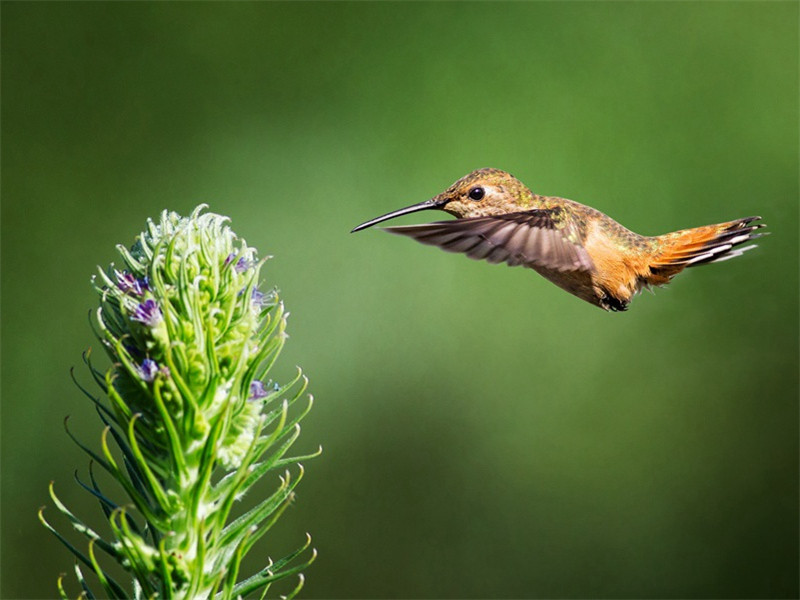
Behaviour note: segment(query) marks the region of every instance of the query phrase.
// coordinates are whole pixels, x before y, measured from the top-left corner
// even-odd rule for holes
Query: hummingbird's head
[[[457,181],[444,191],[429,200],[400,209],[368,221],[354,228],[353,232],[367,228],[384,221],[403,215],[424,210],[442,210],[459,218],[464,218],[496,215],[525,210],[530,207],[534,196],[527,187],[509,173],[498,169],[484,168],[472,172]]]

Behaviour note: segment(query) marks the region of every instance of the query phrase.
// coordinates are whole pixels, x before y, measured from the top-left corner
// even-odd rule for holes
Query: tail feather
[[[665,283],[673,276],[688,267],[725,261],[740,255],[757,246],[753,244],[743,247],[739,245],[765,235],[756,231],[766,225],[759,223],[760,217],[755,216],[724,223],[674,232],[655,238],[659,247],[649,265],[652,276],[648,279],[648,283],[660,284]]]

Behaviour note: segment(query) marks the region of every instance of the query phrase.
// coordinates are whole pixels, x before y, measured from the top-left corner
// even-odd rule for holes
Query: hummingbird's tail
[[[649,266],[652,275],[648,279],[649,284],[661,285],[668,282],[670,278],[686,268],[698,265],[724,261],[740,255],[744,252],[755,247],[755,243],[741,248],[740,245],[764,235],[755,231],[766,226],[761,223],[756,223],[761,217],[755,216],[719,224],[678,231],[656,237],[656,248]]]

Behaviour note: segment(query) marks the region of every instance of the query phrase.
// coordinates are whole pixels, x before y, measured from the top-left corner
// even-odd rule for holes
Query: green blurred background
[[[601,597],[797,598],[798,581],[798,3],[663,3],[3,3],[2,11],[2,596],[52,597],[57,573],[71,569],[71,557],[35,520],[52,478],[64,500],[84,517],[100,513],[70,479],[75,468],[85,475],[87,460],[62,431],[64,415],[83,438],[96,443],[101,427],[88,401],[72,386],[67,372],[93,340],[85,313],[96,303],[88,276],[165,207],[187,213],[201,201],[232,218],[233,229],[273,259],[265,269],[266,285],[278,285],[292,315],[279,375],[303,365],[318,403],[306,421],[300,451],[324,445],[324,456],[310,463],[296,503],[261,550],[279,556],[312,532],[321,557],[308,571],[305,598]],[[468,171],[488,165],[511,171],[536,191],[586,202],[646,235],[761,213],[773,234],[745,258],[684,273],[669,288],[637,298],[628,314],[607,314],[570,296],[530,271],[489,266],[375,231],[347,233],[363,220],[432,196]],[[423,213],[402,222],[423,222],[433,214]]]

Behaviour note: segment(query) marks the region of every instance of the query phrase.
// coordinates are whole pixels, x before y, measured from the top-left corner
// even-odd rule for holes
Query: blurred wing
[[[557,219],[560,212],[558,208],[536,210],[492,216],[459,219],[420,225],[386,227],[387,231],[413,238],[422,243],[437,246],[447,251],[464,253],[472,259],[484,259],[491,263],[505,262],[512,266],[542,267],[560,271],[593,270],[593,262],[584,248],[569,241],[567,235],[577,239],[570,227]]]

